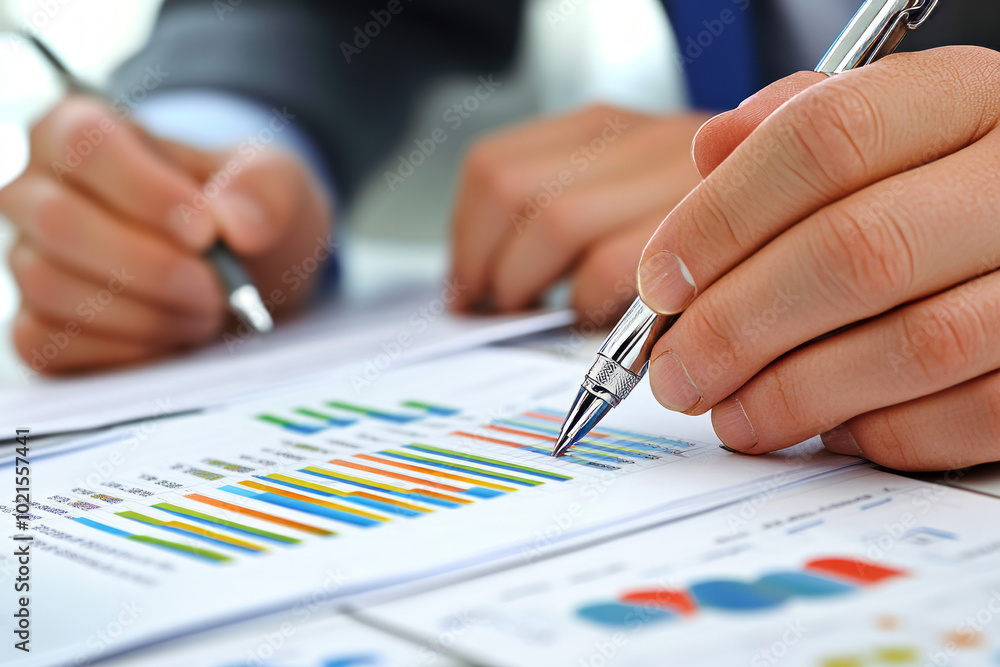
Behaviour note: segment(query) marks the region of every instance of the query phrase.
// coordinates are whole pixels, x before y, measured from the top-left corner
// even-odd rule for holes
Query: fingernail
[[[207,246],[215,232],[209,216],[205,214],[205,209],[199,210],[191,206],[183,205],[175,208],[169,213],[168,222],[168,227],[180,241],[194,249],[202,249]]]
[[[658,401],[667,408],[679,412],[686,412],[696,407],[702,400],[701,393],[688,374],[679,357],[675,353],[667,352],[655,358],[650,365],[650,377],[654,392]]]
[[[846,425],[840,425],[820,435],[825,448],[835,453],[852,456],[864,457],[864,454],[858,443]]]
[[[670,252],[660,252],[650,257],[641,264],[639,271],[639,289],[643,302],[653,310],[662,314],[674,314],[683,311],[696,296],[697,290],[693,278],[682,260],[676,255]]]
[[[241,235],[258,235],[267,228],[267,216],[261,205],[249,197],[242,194],[233,192],[220,195],[212,206],[221,223],[232,232]]]
[[[759,441],[753,426],[746,412],[738,398],[730,397],[721,402],[714,407],[712,413],[712,423],[717,435],[727,448],[738,452],[744,452],[756,445]]]
[[[219,295],[208,271],[196,260],[184,261],[174,272],[170,284],[174,294],[186,303],[191,305],[192,310],[209,314],[215,313],[219,306]]]

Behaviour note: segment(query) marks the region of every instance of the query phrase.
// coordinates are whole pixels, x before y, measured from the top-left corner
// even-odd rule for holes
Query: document
[[[385,367],[445,353],[452,353],[501,340],[570,325],[574,314],[563,309],[524,316],[464,317],[448,312],[448,303],[454,298],[447,287],[417,286],[382,295],[371,302],[333,301],[297,321],[283,323],[272,335],[263,338],[241,328],[214,346],[140,367],[107,371],[88,376],[52,379],[25,373],[21,381],[0,388],[0,412],[4,434],[13,433],[13,428],[31,425],[36,436],[92,428],[121,422],[229,404],[263,390],[360,359],[381,370]],[[39,352],[58,354],[57,341]]]
[[[564,552],[858,464],[856,459],[829,454],[814,442],[763,459],[731,455],[720,450],[708,420],[672,415],[657,405],[645,383],[568,457],[554,459],[548,455],[562,416],[576,391],[583,368],[552,355],[511,349],[485,349],[373,372],[360,363],[261,398],[203,415],[147,422],[122,437],[99,436],[80,443],[76,451],[34,462],[31,473],[31,514],[17,532],[11,515],[2,524],[4,538],[31,536],[32,652],[4,657],[4,664],[49,665],[106,658],[128,650],[264,613],[293,608],[304,599],[320,598],[349,605],[422,589],[503,565],[534,563]],[[112,638],[106,631],[127,609],[142,609]],[[3,549],[0,570],[13,571],[12,549]]]
[[[1000,647],[1000,544],[994,527],[1000,523],[1000,505],[993,498],[863,468],[783,490],[773,490],[697,518],[665,525],[601,545],[366,610],[360,615],[409,634],[428,638],[450,633],[457,651],[492,665],[642,666],[653,665],[805,665],[819,667],[857,667],[995,664]]]
[[[304,602],[290,612],[241,624],[196,637],[190,637],[106,662],[101,662],[101,667],[318,667],[460,667],[467,664],[454,661],[444,653],[446,647],[407,641],[361,624],[343,615],[332,615],[309,601]]]

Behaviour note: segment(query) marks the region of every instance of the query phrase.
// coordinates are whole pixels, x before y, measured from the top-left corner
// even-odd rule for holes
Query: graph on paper
[[[430,364],[402,366],[359,388],[347,370],[313,378],[229,407],[89,436],[72,443],[74,449],[42,461],[34,472],[29,527],[38,564],[52,574],[32,588],[45,624],[65,630],[47,642],[48,650],[65,651],[71,659],[87,653],[88,641],[121,613],[120,601],[134,601],[145,610],[123,641],[131,644],[268,609],[295,609],[318,600],[349,600],[504,562],[538,559],[552,548],[565,549],[746,496],[774,484],[787,484],[845,464],[813,447],[807,457],[777,455],[765,461],[730,457],[714,446],[708,422],[682,419],[665,428],[667,416],[642,389],[566,457],[549,456],[564,412],[578,388],[580,367],[547,355],[508,350],[478,350]],[[11,560],[0,554],[0,572]]]
[[[566,458],[554,459],[549,455],[563,416],[551,408],[537,407],[486,420],[457,408],[414,399],[372,405],[332,398],[254,414],[248,418],[265,428],[270,438],[227,451],[104,482],[102,489],[77,487],[49,499],[72,513],[68,517],[78,524],[113,537],[216,565],[298,546],[307,541],[343,538],[403,521],[413,521],[435,513],[462,511],[509,494],[522,494],[606,474],[624,474],[680,460],[695,447],[692,443],[608,427],[590,434]]]
[[[616,600],[591,603],[577,607],[576,614],[580,619],[602,626],[622,628],[650,625],[692,617],[700,613],[722,612],[732,614],[749,614],[776,610],[796,599],[819,600],[847,595],[894,578],[906,576],[905,570],[854,558],[834,557],[810,559],[799,569],[768,572],[753,580],[747,581],[730,578],[697,580],[684,588],[651,588],[623,591]]]

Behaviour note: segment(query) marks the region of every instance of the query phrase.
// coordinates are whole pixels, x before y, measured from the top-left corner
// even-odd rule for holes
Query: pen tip
[[[560,433],[553,447],[552,454],[550,454],[554,457],[562,456],[571,445],[572,441],[566,433]]]
[[[561,428],[551,455],[558,458],[572,447],[582,438],[587,435],[600,420],[611,410],[612,406],[601,398],[581,387],[579,392],[571,407]]]
[[[274,323],[272,318],[261,298],[259,293],[253,286],[248,284],[239,288],[230,295],[230,306],[234,312],[258,333],[267,334],[274,330]]]

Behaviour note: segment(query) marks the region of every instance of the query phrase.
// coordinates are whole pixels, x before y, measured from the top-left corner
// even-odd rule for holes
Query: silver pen
[[[225,290],[230,310],[241,320],[258,333],[270,333],[274,327],[273,320],[264,303],[258,290],[252,283],[239,261],[220,240],[204,256],[211,263]],[[73,73],[53,51],[38,37],[25,30],[18,29],[13,17],[4,15],[0,17],[0,33],[5,29],[14,31],[32,44],[36,49],[55,69],[71,92],[107,99],[103,91],[85,82]],[[4,13],[3,0],[0,0],[0,14]]]
[[[652,349],[656,342],[679,318],[681,314],[661,315],[648,308],[638,297],[603,344],[568,413],[552,451],[552,456],[560,456],[593,429],[604,416],[626,398],[646,373]],[[936,8],[938,0],[867,0],[819,63],[815,71],[832,75],[867,65],[891,53],[896,49],[908,30],[918,28]]]

